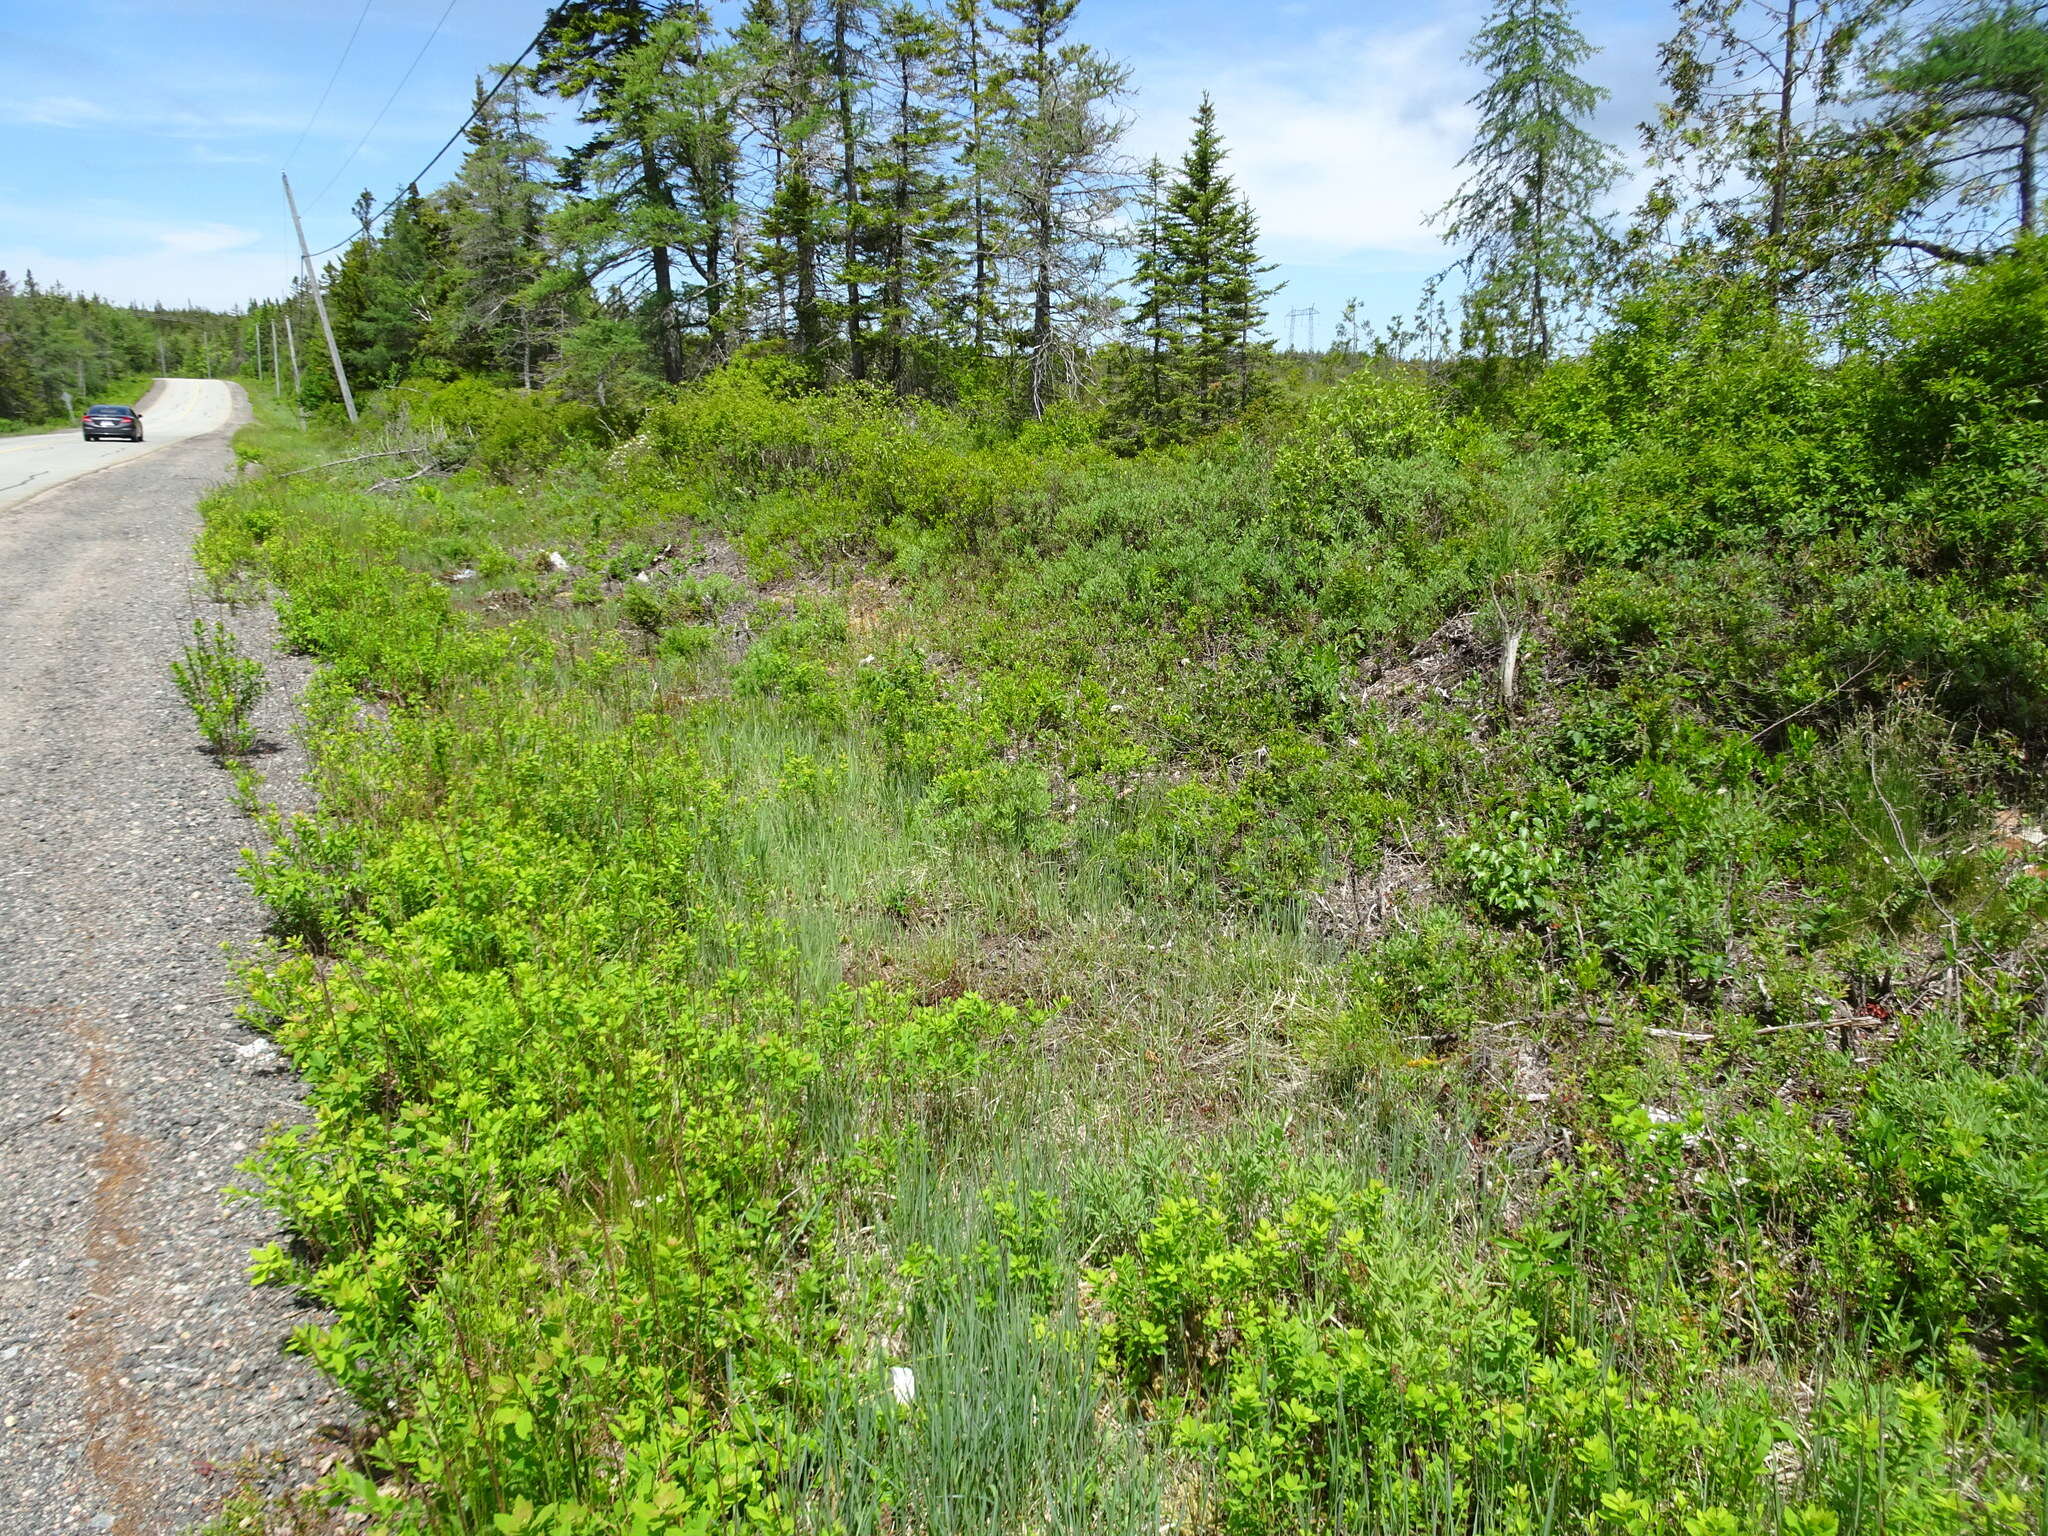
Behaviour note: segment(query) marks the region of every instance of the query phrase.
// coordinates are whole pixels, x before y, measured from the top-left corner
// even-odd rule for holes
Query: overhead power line
[[[488,91],[479,98],[468,114],[421,169],[401,185],[401,189],[371,215],[372,222],[389,213],[405,194],[405,190],[423,180],[469,126],[475,121],[485,105],[489,103],[540,44],[546,34],[544,26],[529,42],[516,59],[506,67]],[[321,257],[343,248],[353,241],[353,235],[311,254],[311,258]]]
[[[363,6],[341,54],[312,112],[284,162],[285,169],[289,167],[321,113],[362,29],[365,19],[375,0],[364,0]]]
[[[458,0],[449,0],[429,35],[353,149],[320,190],[309,202],[309,206],[320,202],[364,147],[414,73],[438,35]]]

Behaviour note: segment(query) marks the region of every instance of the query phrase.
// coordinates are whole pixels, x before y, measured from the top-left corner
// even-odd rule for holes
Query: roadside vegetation
[[[253,1265],[324,1309],[293,1341],[356,1397],[365,1430],[326,1491],[371,1530],[394,1532],[1592,1532],[1695,1536],[2038,1532],[2048,1520],[2048,843],[2038,765],[2048,746],[2048,267],[2029,179],[1975,140],[1985,103],[2037,100],[2038,21],[2010,11],[1900,31],[1881,57],[1834,11],[1783,28],[1785,91],[1707,90],[1762,8],[1682,8],[1657,192],[1628,229],[1594,218],[1618,165],[1581,125],[1597,100],[1567,11],[1506,0],[1476,42],[1481,129],[1449,227],[1463,254],[1460,323],[1274,357],[1256,229],[1205,101],[1184,159],[1143,175],[1122,330],[1097,330],[1119,70],[1064,36],[1073,5],[959,3],[937,12],[759,7],[727,38],[695,7],[559,6],[535,76],[484,102],[455,182],[401,198],[333,272],[337,324],[366,408],[345,430],[316,371],[237,440],[259,466],[207,500],[198,560],[222,599],[274,596],[285,642],[322,663],[303,705],[318,805],[248,858],[277,946],[242,970],[249,1012],[308,1079],[310,1115],[251,1161],[248,1185],[292,1234]],[[549,180],[522,90],[574,95],[595,137]]]
[[[1656,295],[1486,416],[1406,368],[1376,367],[1186,453],[1121,460],[1068,416],[997,433],[968,415],[738,365],[628,419],[467,383],[386,391],[362,440],[251,428],[245,448],[279,470],[413,440],[460,446],[461,471],[368,493],[380,464],[245,480],[209,501],[201,561],[219,583],[272,583],[287,640],[326,663],[306,706],[321,806],[250,865],[286,949],[246,976],[253,1012],[310,1080],[315,1121],[267,1148],[255,1181],[298,1240],[256,1264],[334,1311],[298,1341],[363,1402],[378,1439],[338,1484],[390,1530],[1119,1529],[2022,1531],[2041,1521],[2048,1245],[2036,756],[2044,747],[2038,476],[2048,266],[2035,249],[1866,321],[1854,347],[1734,298]]]

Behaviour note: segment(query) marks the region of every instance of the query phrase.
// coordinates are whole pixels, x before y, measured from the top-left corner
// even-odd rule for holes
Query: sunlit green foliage
[[[1949,288],[1817,334],[1738,291],[1654,291],[1480,419],[1422,370],[1366,370],[1289,414],[1168,455],[1117,458],[1082,413],[1013,425],[865,386],[818,392],[787,363],[735,365],[633,413],[456,384],[385,392],[367,431],[432,435],[458,473],[371,491],[372,467],[243,481],[211,499],[200,556],[218,583],[272,582],[287,639],[324,663],[307,708],[321,808],[250,860],[282,949],[246,971],[252,1014],[309,1077],[312,1125],[274,1138],[251,1171],[294,1239],[257,1262],[333,1312],[298,1341],[360,1400],[379,1438],[333,1485],[385,1531],[1279,1532],[2018,1533],[2040,1527],[2048,1372],[2048,1113],[2036,756],[2047,748],[2037,524],[2041,257],[2029,249]],[[267,427],[250,451],[307,463],[312,445]]]

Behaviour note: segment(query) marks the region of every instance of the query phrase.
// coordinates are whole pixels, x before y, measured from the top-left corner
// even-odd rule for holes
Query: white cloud
[[[33,271],[41,282],[61,284],[67,291],[93,294],[118,303],[180,307],[190,303],[219,310],[237,307],[251,299],[283,293],[297,261],[282,251],[186,252],[171,249],[86,257],[33,247],[0,248],[0,268],[18,279],[23,271]]]
[[[40,96],[19,100],[0,99],[0,120],[30,125],[69,129],[111,122],[115,115],[96,103],[76,96]]]
[[[240,249],[256,242],[259,237],[255,232],[224,224],[210,223],[202,225],[157,230],[155,236],[163,251],[193,254],[202,254]]]
[[[1265,250],[1286,265],[1328,265],[1374,253],[1377,265],[1425,271],[1440,263],[1441,242],[1425,218],[1455,191],[1460,178],[1456,163],[1469,143],[1473,116],[1464,103],[1473,88],[1460,58],[1466,43],[1463,26],[1444,20],[1418,26],[1326,30],[1298,48],[1220,67],[1211,59],[1148,59],[1143,107],[1130,144],[1139,155],[1172,160],[1184,149],[1189,114],[1205,88],[1214,99],[1235,176],[1260,216]]]
[[[153,220],[119,204],[56,206],[0,202],[0,249],[0,268],[16,276],[32,270],[41,281],[127,303],[179,305],[190,301],[220,308],[240,304],[252,296],[278,292],[287,285],[297,262],[282,246],[267,249],[259,232],[230,223]],[[22,244],[9,236],[21,230]]]
[[[231,153],[218,150],[205,143],[194,143],[191,148],[191,158],[195,163],[207,165],[269,165],[273,163],[273,157],[265,155]]]
[[[211,139],[225,137],[275,137],[295,126],[288,114],[203,108],[156,96],[153,91],[136,91],[117,111],[80,95],[15,96],[0,83],[0,121],[27,126],[72,131],[117,127],[125,134],[143,134],[180,139]]]

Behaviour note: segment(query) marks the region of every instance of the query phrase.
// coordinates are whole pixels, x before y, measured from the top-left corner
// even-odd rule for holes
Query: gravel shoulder
[[[281,1455],[282,1476],[298,1480],[329,1454],[348,1407],[308,1363],[279,1351],[289,1331],[312,1317],[287,1295],[246,1285],[246,1253],[276,1235],[261,1209],[221,1194],[269,1125],[301,1117],[296,1081],[234,1016],[223,950],[257,943],[262,917],[236,873],[256,830],[232,810],[229,777],[206,755],[167,671],[197,617],[217,617],[190,560],[198,497],[232,471],[229,427],[114,465],[0,511],[0,841],[0,1182],[9,1216],[0,1239],[0,1536],[79,1531],[161,1536],[210,1515],[251,1455]],[[261,731],[283,745],[304,665],[277,657]],[[301,797],[298,748],[284,745],[262,763],[274,798]],[[254,652],[272,658],[266,613],[233,617]]]

